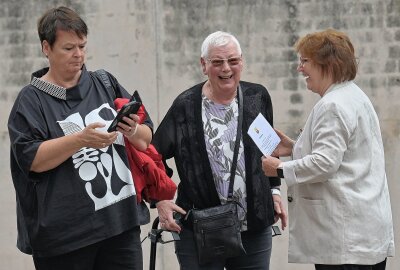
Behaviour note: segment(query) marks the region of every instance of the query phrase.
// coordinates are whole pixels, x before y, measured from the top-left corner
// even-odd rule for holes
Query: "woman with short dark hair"
[[[17,199],[18,247],[24,253],[32,254],[36,269],[43,270],[77,269],[81,270],[102,269],[141,270],[143,266],[139,221],[134,183],[127,156],[125,141],[139,150],[145,150],[149,145],[152,135],[152,123],[147,113],[143,124],[138,124],[139,117],[135,113],[123,118],[126,124],[119,122],[117,131],[107,132],[107,128],[117,113],[113,102],[116,97],[130,98],[131,96],[110,73],[103,71],[113,88],[112,92],[95,73],[86,70],[85,61],[88,28],[76,12],[66,7],[59,7],[48,10],[38,21],[38,31],[43,52],[49,61],[49,66],[33,73],[31,82],[20,91],[10,114],[8,123],[11,145],[11,171]]]

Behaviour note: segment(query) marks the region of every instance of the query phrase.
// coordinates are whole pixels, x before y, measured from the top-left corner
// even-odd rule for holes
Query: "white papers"
[[[264,156],[271,155],[280,141],[279,137],[271,126],[261,113],[260,113],[251,124],[247,133],[253,140],[263,154]]]

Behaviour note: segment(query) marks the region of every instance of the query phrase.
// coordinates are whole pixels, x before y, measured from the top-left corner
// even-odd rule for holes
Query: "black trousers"
[[[315,267],[316,270],[385,270],[386,266],[386,258],[385,260],[377,264],[373,265],[356,265],[352,264],[338,265],[328,265],[316,264]]]
[[[135,227],[135,228],[113,237],[66,254],[52,257],[33,257],[36,270],[143,270],[143,258],[140,237],[140,227]]]

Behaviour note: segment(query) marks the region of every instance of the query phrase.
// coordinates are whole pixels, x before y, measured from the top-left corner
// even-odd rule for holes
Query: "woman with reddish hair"
[[[384,151],[378,117],[368,97],[353,81],[357,72],[357,64],[352,43],[346,34],[332,29],[309,34],[299,39],[295,46],[300,60],[297,71],[304,76],[307,88],[322,97],[312,109],[301,134],[295,142],[278,130],[281,141],[275,152],[278,157],[291,156],[293,160],[284,162],[276,157],[268,156],[263,159],[263,170],[267,176],[278,176],[285,180],[288,187],[289,227],[289,262],[315,264],[316,270],[385,270],[386,258],[394,255],[394,245],[392,216],[385,168]]]

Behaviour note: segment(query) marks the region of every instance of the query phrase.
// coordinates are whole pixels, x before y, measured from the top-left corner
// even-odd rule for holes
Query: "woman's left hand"
[[[139,124],[138,122],[140,119],[138,115],[134,114],[130,114],[129,117],[123,117],[122,120],[128,124],[124,124],[123,122],[119,122],[117,128],[117,130],[123,134],[125,136],[129,138],[133,136],[137,133],[137,129]]]
[[[140,151],[144,151],[148,148],[152,138],[152,130],[145,124],[142,125],[138,123],[140,119],[138,115],[134,114],[130,114],[129,117],[124,117],[121,119],[127,123],[125,124],[121,122],[118,123],[117,130],[123,134],[136,149]]]
[[[262,168],[264,172],[265,175],[271,177],[277,177],[277,169],[281,163],[282,162],[278,159],[274,157],[270,156],[263,156],[262,159]]]

